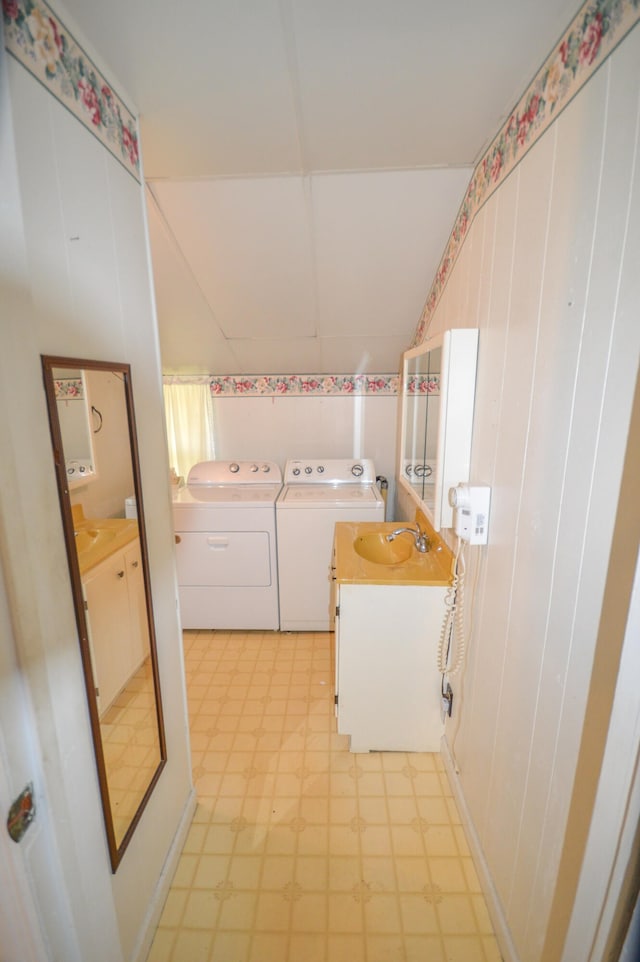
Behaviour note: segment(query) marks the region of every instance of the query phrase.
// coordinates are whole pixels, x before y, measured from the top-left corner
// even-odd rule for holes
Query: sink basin
[[[81,553],[88,550],[94,546],[98,533],[98,531],[94,529],[84,529],[75,531],[75,543],[77,552]]]
[[[92,568],[116,552],[123,549],[131,542],[138,537],[138,523],[136,519],[115,518],[106,518],[86,519],[80,506],[72,506],[72,514],[74,525],[74,544],[81,574],[83,575]]]
[[[113,540],[117,534],[117,530],[110,528],[96,528],[91,527],[78,530],[75,534],[75,542],[78,555],[88,551],[102,546]]]
[[[353,543],[355,552],[365,560],[382,565],[394,565],[401,564],[411,557],[413,550],[413,542],[410,536],[405,537],[401,535],[396,537],[393,541],[388,541],[385,532],[374,532],[357,537]]]

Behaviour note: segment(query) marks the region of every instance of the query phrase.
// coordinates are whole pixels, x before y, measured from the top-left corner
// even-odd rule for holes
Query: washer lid
[[[260,507],[274,504],[281,489],[281,484],[219,484],[215,485],[195,484],[188,485],[176,491],[173,496],[173,505],[205,506],[209,505],[223,507],[246,507],[254,505]]]
[[[380,493],[375,485],[365,484],[337,484],[316,483],[312,484],[290,484],[285,486],[278,501],[279,505],[304,507],[309,506],[326,507],[358,504],[366,506],[379,504],[383,503]]]

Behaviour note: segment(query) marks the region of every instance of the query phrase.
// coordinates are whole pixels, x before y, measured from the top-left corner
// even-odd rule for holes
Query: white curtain
[[[213,405],[208,381],[205,383],[164,383],[163,387],[170,467],[174,468],[177,475],[186,478],[191,467],[199,461],[215,459]]]

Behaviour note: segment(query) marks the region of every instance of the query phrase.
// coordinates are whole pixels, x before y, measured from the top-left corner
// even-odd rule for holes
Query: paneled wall
[[[350,396],[282,397],[221,397],[214,400],[216,456],[221,459],[267,459],[275,461],[282,467],[288,458],[340,458],[365,457],[373,459],[377,474],[386,476],[389,482],[389,508],[393,503],[397,396]]]
[[[472,585],[479,567],[467,664],[462,679],[454,679],[454,715],[445,737],[457,764],[462,797],[508,927],[504,943],[509,953],[525,962],[551,961],[543,952],[558,871],[576,767],[605,582],[640,348],[638,111],[640,84],[640,29],[635,29],[540,139],[477,215],[429,327],[428,337],[451,327],[477,326],[481,329],[471,477],[492,484],[490,543],[486,549],[468,549],[468,620],[472,604]],[[566,892],[566,907],[570,911],[572,892]]]
[[[39,814],[22,847],[24,862],[52,958],[109,962],[144,957],[145,940],[161,907],[157,901],[172,844],[184,818],[191,818],[191,777],[170,508],[157,335],[152,304],[142,187],[105,147],[36,79],[0,48],[0,209],[3,267],[0,277],[0,398],[4,414],[0,436],[3,454],[0,499],[0,541],[2,569],[8,595],[24,706],[34,706],[32,729],[23,731],[16,711],[6,738],[27,741],[42,758],[42,771],[33,773]],[[109,864],[56,484],[40,360],[41,353],[131,363],[143,492],[149,524],[147,533],[168,754],[167,764],[115,876]],[[13,798],[24,785],[11,785]]]

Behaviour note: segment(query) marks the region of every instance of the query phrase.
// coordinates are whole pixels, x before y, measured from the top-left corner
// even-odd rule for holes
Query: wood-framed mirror
[[[121,363],[42,355],[42,367],[60,504],[110,860],[115,872],[166,762],[166,748],[155,636],[130,365]],[[76,443],[89,433],[91,469],[84,478]]]

